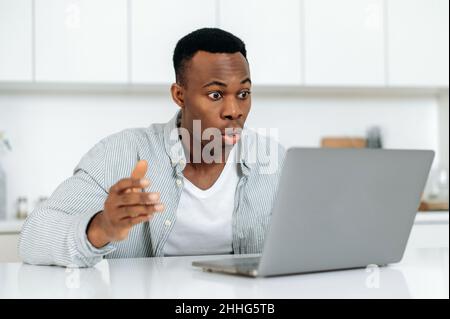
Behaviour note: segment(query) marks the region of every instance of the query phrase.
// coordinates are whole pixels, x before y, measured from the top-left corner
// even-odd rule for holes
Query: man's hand
[[[109,194],[104,205],[104,210],[98,213],[92,220],[88,228],[87,233],[88,239],[94,247],[100,248],[112,241],[118,241],[126,239],[130,230],[134,225],[151,220],[154,213],[162,211],[164,208],[160,201],[160,194],[157,192],[142,192],[142,189],[149,186],[150,182],[144,178],[147,171],[148,165],[145,160],[141,160],[137,164],[130,177],[121,180],[110,188]]]

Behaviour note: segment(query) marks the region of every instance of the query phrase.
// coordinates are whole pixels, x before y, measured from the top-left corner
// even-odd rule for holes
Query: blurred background
[[[106,0],[0,0],[0,220],[0,231],[11,236],[4,239],[12,247],[21,224],[15,220],[26,216],[40,200],[45,200],[62,181],[71,175],[80,158],[103,137],[126,128],[148,126],[153,122],[167,122],[177,109],[170,97],[169,88],[174,79],[172,53],[178,39],[193,30],[203,27],[220,27],[235,34],[246,42],[253,83],[253,105],[247,126],[257,128],[278,128],[280,142],[286,146],[329,147],[367,147],[433,149],[437,154],[419,211],[440,211],[435,220],[447,219],[446,238],[448,246],[449,90],[449,0]],[[427,236],[440,236],[431,230]]]

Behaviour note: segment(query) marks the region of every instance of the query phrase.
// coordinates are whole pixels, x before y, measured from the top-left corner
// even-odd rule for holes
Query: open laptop
[[[434,151],[420,150],[344,149],[291,148],[287,152],[272,213],[270,226],[266,236],[262,254],[257,257],[231,257],[223,259],[193,262],[193,266],[200,267],[207,271],[231,273],[255,277],[259,277],[365,267],[369,265],[385,265],[398,262],[402,259],[434,156]]]

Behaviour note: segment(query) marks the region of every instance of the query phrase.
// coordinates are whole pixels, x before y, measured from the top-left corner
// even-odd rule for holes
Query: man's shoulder
[[[268,135],[263,134],[256,131],[254,131],[254,135],[257,142],[258,146],[264,146],[266,145],[276,147],[280,149],[284,149],[284,147],[274,136]]]
[[[119,142],[135,143],[150,139],[157,139],[162,137],[164,124],[159,123],[155,123],[150,125],[149,127],[145,127],[127,128],[120,131],[107,136],[99,142],[105,144],[103,145],[115,144]]]
[[[254,166],[256,175],[266,176],[272,176],[278,174],[283,164],[286,152],[285,148],[276,138],[276,137],[260,133],[256,131],[248,131],[246,136],[247,140],[244,147],[246,154],[246,161]]]
[[[162,138],[162,124],[153,124],[149,127],[127,128],[107,136],[98,141],[83,157],[77,167],[77,168],[90,167],[95,163],[104,165],[130,162],[130,165],[134,165],[136,160],[140,158],[143,153],[150,152],[163,143]]]
[[[74,170],[74,174],[81,170],[86,172],[90,175],[103,187],[107,189],[112,185],[122,178],[128,177],[139,160],[144,159],[153,163],[160,161],[164,153],[162,150],[164,144],[161,124],[153,124],[146,128],[128,128],[105,137],[96,144],[83,156]]]
[[[278,155],[284,156],[286,150],[284,146],[277,140],[277,137],[260,133],[260,132],[253,130],[247,130],[247,145],[251,148],[258,151],[259,156],[262,151],[265,154],[272,151],[276,151]]]

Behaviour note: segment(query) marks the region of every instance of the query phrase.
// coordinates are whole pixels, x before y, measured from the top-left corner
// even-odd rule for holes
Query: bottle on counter
[[[43,203],[48,200],[48,197],[46,196],[40,196],[38,199],[38,205],[42,204]]]
[[[381,128],[377,126],[375,126],[368,129],[366,138],[367,140],[367,147],[370,148],[374,148],[376,149],[383,148],[383,143],[382,139]]]
[[[16,215],[17,219],[26,219],[28,215],[28,199],[25,197],[19,197],[17,201],[17,211]]]
[[[34,205],[34,210],[41,206],[41,205],[45,203],[45,201],[49,198],[46,196],[39,196],[35,202]]]

